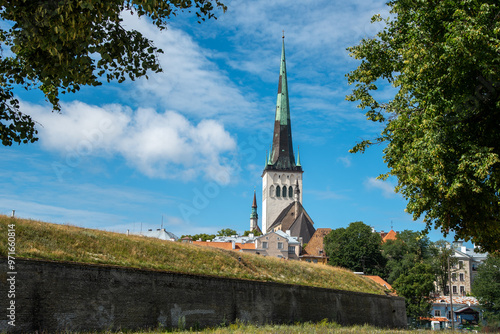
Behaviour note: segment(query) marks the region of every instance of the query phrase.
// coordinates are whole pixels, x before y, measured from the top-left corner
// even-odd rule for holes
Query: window
[[[452,286],[452,290],[453,294],[457,294],[457,286]]]
[[[275,189],[274,185],[271,185],[270,190],[269,188],[269,193],[270,197],[274,197],[275,195]]]
[[[262,244],[262,248],[265,249],[269,248],[268,247],[268,243],[267,242],[263,242]]]
[[[445,295],[449,295],[449,291],[450,289],[448,284],[445,288],[444,296]]]
[[[456,273],[452,273],[452,281],[456,281],[457,279]]]
[[[281,196],[280,187],[281,186],[277,186],[276,189],[276,196],[279,197]]]
[[[465,287],[464,286],[460,286],[460,294],[464,296],[465,296]]]
[[[313,259],[312,263],[313,262],[314,263],[318,263],[318,260],[317,259]]]
[[[277,244],[277,248],[279,249],[283,249],[283,243],[282,242],[278,242]]]
[[[459,269],[463,269],[464,263],[463,261],[459,261],[458,265],[459,263]]]
[[[447,318],[450,319],[451,319],[452,315],[451,317],[451,311],[448,311],[447,314]]]
[[[291,185],[289,188],[289,197],[292,198],[293,198],[293,188]]]
[[[464,273],[461,273],[459,274],[460,280],[461,281],[463,282],[465,280],[464,277]]]
[[[434,310],[434,316],[436,317],[440,317],[441,315],[441,314],[440,310]]]
[[[293,254],[295,253],[295,246],[289,246],[288,249],[288,253]]]
[[[287,185],[283,186],[282,191],[282,197],[286,198],[287,196],[287,186],[285,186]]]

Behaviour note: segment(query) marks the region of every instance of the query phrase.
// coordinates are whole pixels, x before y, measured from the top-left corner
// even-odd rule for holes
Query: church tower
[[[256,194],[254,189],[254,191],[253,202],[251,211],[250,220],[250,227],[249,231],[251,232],[258,231],[256,232],[261,232],[261,231],[258,225],[258,218],[257,209]]]
[[[262,232],[267,234],[269,228],[279,216],[282,211],[294,201],[295,188],[297,187],[298,193],[298,200],[302,205],[302,170],[299,155],[296,162],[293,151],[291,126],[285,56],[284,37],[283,35],[281,61],[275,117],[273,138],[271,151],[266,159],[266,164],[262,176],[262,186],[263,190],[262,199]]]

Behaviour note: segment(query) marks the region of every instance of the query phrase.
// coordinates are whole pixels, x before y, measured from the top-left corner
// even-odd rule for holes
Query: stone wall
[[[11,332],[104,330],[133,329],[143,328],[211,326],[232,322],[238,319],[258,324],[271,323],[287,323],[299,321],[319,321],[326,318],[345,325],[366,323],[382,327],[406,327],[405,303],[402,298],[341,291],[337,290],[242,280],[105,266],[16,259],[15,295],[15,327],[10,326],[6,317],[9,300],[1,295],[0,308],[3,313],[0,318],[0,332]],[[6,262],[3,258],[0,265],[0,292],[5,295],[9,287]]]

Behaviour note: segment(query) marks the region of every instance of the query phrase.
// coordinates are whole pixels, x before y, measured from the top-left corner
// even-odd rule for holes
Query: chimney
[[[12,218],[16,217],[15,216],[15,210],[12,210],[11,217]]]
[[[127,229],[127,231],[126,235],[129,236],[130,232],[129,234],[129,229]]]

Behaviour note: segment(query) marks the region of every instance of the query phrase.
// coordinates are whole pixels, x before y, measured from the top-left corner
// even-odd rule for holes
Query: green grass
[[[324,320],[318,323],[313,323],[309,322],[303,323],[297,323],[293,325],[273,325],[257,326],[249,324],[238,323],[232,324],[226,327],[209,328],[201,330],[172,330],[177,334],[197,333],[216,334],[265,334],[269,333],[284,334],[302,333],[309,334],[328,334],[326,333],[343,334],[355,333],[364,334],[422,334],[422,330],[385,329],[377,328],[368,325],[343,327],[335,323]],[[172,331],[168,331],[160,329],[155,330],[133,331],[122,331],[117,333],[140,334],[165,333],[172,333]],[[464,333],[457,330],[456,331],[446,330],[445,333]],[[105,333],[112,334],[118,332],[96,332],[99,333]]]
[[[123,234],[83,228],[67,225],[52,224],[33,220],[12,218],[0,214],[0,256],[7,257],[7,225],[14,223],[16,236],[16,257],[48,260],[110,265],[183,273],[209,275],[223,277],[275,282],[379,294],[384,294],[384,289],[373,281],[356,275],[349,271],[341,268],[296,261],[286,261],[273,258],[176,242],[172,242],[138,236],[127,236]]]

